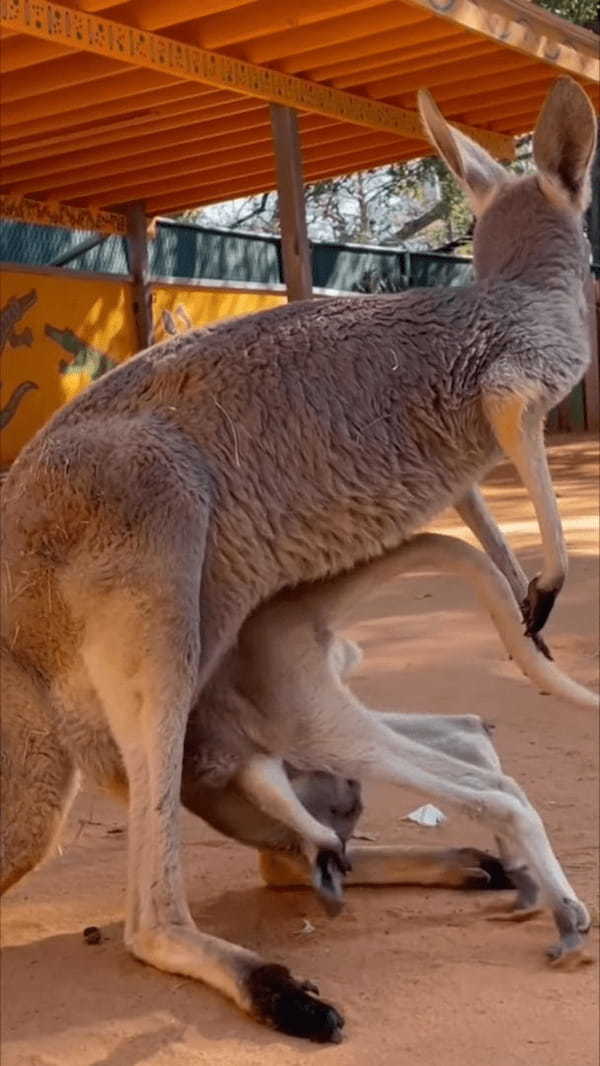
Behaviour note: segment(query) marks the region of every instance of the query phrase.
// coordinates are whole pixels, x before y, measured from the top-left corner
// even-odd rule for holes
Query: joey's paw
[[[264,964],[257,967],[251,972],[247,980],[247,989],[250,999],[250,1011],[257,1020],[279,1031],[295,1037],[300,1037],[319,1043],[337,1043],[341,1041],[344,1018],[334,1007],[313,994],[315,986],[308,982],[299,982],[294,979],[287,968],[279,965]]]
[[[529,582],[527,595],[522,606],[526,635],[534,638],[544,626],[551,612],[558,594],[562,586],[562,582],[555,587],[547,590],[539,588],[539,574]],[[544,649],[538,644],[540,651]]]
[[[497,857],[474,848],[461,849],[461,860],[465,862],[467,878],[462,886],[466,889],[495,891],[512,889],[514,886],[502,861]]]
[[[313,865],[312,876],[313,885],[328,915],[333,917],[340,913],[344,903],[343,888],[344,876],[351,868],[350,864],[342,853],[328,849],[321,849],[317,854]]]

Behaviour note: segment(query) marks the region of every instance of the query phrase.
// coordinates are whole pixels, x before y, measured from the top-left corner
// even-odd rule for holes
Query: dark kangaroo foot
[[[515,885],[501,859],[489,853],[470,848],[463,848],[461,852],[461,857],[468,865],[469,875],[463,886],[466,889],[490,891],[500,891],[513,889]]]
[[[525,633],[532,638],[540,649],[551,658],[546,645],[540,638],[536,639],[537,635],[546,623],[562,586],[562,582],[556,587],[547,590],[539,588],[539,577],[535,576],[529,584],[527,595],[522,605],[523,617],[526,626]]]
[[[250,973],[247,982],[247,988],[251,1003],[251,1014],[260,1022],[289,1035],[303,1038],[319,1043],[337,1043],[341,1042],[344,1019],[334,1006],[318,998],[318,989],[312,983],[296,981],[285,966],[265,964],[259,966]]]

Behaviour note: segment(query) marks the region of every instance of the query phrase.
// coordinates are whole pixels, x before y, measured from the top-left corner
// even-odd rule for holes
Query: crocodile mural
[[[73,357],[69,360],[59,360],[59,372],[64,375],[79,373],[86,373],[93,382],[118,365],[116,361],[110,358],[107,354],[96,349],[80,338],[70,329],[61,330],[47,323],[44,329],[45,334]]]
[[[33,289],[21,296],[12,296],[0,310],[0,356],[8,345],[12,349],[23,347],[31,348],[33,342],[33,334],[30,328],[26,327],[18,332],[16,328],[20,323],[25,314],[36,304],[38,299],[36,290]],[[6,404],[0,408],[0,430],[4,429],[10,422],[18,409],[23,398],[28,392],[38,389],[38,385],[30,380],[25,380],[17,385],[13,390]]]
[[[30,391],[38,389],[38,385],[30,380],[25,380],[14,388],[6,404],[0,410],[0,431],[8,425],[15,414],[24,396]]]
[[[33,342],[33,335],[31,329],[27,327],[20,332],[16,331],[15,327],[20,323],[24,315],[36,304],[38,299],[36,290],[32,290],[20,297],[11,297],[8,301],[0,310],[0,355],[4,350],[7,344],[12,348],[24,346],[31,347]]]

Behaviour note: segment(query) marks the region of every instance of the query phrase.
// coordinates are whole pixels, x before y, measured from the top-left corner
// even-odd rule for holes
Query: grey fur
[[[109,728],[123,756],[130,787],[130,857],[126,943],[144,961],[206,980],[267,1021],[263,981],[271,982],[274,1002],[281,1001],[278,977],[253,954],[198,932],[185,902],[177,842],[177,813],[185,729],[190,709],[213,685],[251,612],[284,588],[333,576],[406,541],[446,506],[461,501],[505,450],[517,465],[537,511],[545,557],[542,574],[530,584],[525,610],[529,633],[537,634],[566,575],[566,551],[543,450],[543,416],[582,377],[590,357],[584,290],[588,257],[579,219],[596,130],[588,97],[569,79],[558,81],[540,118],[540,179],[494,180],[498,167],[477,149],[477,181],[461,162],[466,151],[427,97],[420,102],[425,123],[453,145],[451,156],[480,213],[475,240],[476,284],[466,289],[436,289],[391,296],[310,301],[196,331],[150,349],[107,375],[58,413],[22,452],[5,482],[2,539],[3,637],[9,695],[32,680],[31,706],[54,721],[63,748],[75,759]],[[281,762],[320,758],[324,768],[351,777],[371,773],[474,801],[468,786],[441,782],[448,762],[418,764],[422,751],[363,713],[334,683],[331,704],[302,715],[308,680],[298,672],[296,698],[287,708],[286,732],[297,718],[293,750],[281,753],[275,746],[243,766],[245,787],[256,797],[269,792],[273,803],[294,803]],[[517,842],[526,827],[554,909],[574,896],[529,808],[515,792],[500,799],[490,779],[490,800],[479,804]],[[340,1024],[331,1008],[313,1001],[311,1010],[327,1032]],[[286,680],[271,653],[270,687]],[[570,910],[584,926],[586,913],[575,900]],[[314,648],[315,678],[326,677]],[[260,676],[251,680],[261,703]],[[240,723],[248,707],[240,698]]]

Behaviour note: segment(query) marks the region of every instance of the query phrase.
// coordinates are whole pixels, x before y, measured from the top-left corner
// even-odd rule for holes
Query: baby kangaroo
[[[541,821],[521,789],[504,774],[485,727],[477,717],[377,713],[364,708],[343,682],[358,653],[334,632],[349,621],[364,597],[405,571],[451,572],[471,580],[512,658],[545,690],[565,697],[576,696],[578,687],[537,651],[521,632],[519,612],[507,581],[487,556],[454,537],[424,534],[379,559],[341,577],[281,594],[246,621],[237,643],[190,714],[184,754],[182,794],[183,804],[219,829],[253,846],[301,854],[310,866],[313,885],[333,912],[340,908],[346,844],[361,803],[355,780],[382,778],[441,797],[490,826],[498,840],[509,877],[524,891],[516,910],[531,909],[539,900],[552,904],[562,941],[551,955],[569,966],[578,958],[589,920],[583,905],[565,900],[567,883],[548,842]],[[334,788],[334,818],[325,800]],[[369,861],[368,850],[357,855],[360,866]]]
[[[252,612],[283,589],[337,575],[404,543],[449,504],[462,508],[484,545],[493,551],[523,606],[529,633],[539,633],[565,575],[566,552],[544,452],[542,428],[545,415],[583,375],[591,353],[585,296],[590,260],[581,224],[596,133],[595,115],[586,94],[570,79],[560,79],[550,91],[535,130],[536,176],[513,179],[479,147],[446,124],[428,95],[421,95],[421,117],[439,151],[469,194],[478,217],[474,243],[477,281],[470,287],[302,302],[172,338],[115,369],[58,412],[21,453],[5,482],[1,547],[3,708],[54,719],[64,757],[55,781],[57,819],[83,748],[90,752],[109,730],[122,755],[129,785],[129,854],[126,944],[139,960],[210,983],[260,1020],[307,1035],[339,1031],[332,1010],[257,955],[198,931],[189,913],[181,873],[178,814],[185,733],[191,709],[206,693]],[[247,766],[246,791],[286,788],[274,754],[298,766],[359,778],[372,773],[472,804],[471,769],[439,753],[431,756],[354,703],[314,658],[332,702],[326,709],[296,662],[293,701],[278,707],[295,742],[286,754],[273,746]],[[475,489],[504,451],[516,465],[536,509],[544,552],[543,572],[528,588]],[[490,774],[486,791],[477,781],[478,808],[491,812],[513,855],[523,849],[557,915],[574,914],[569,929],[587,922],[528,805]],[[269,685],[289,688],[284,667],[269,660]],[[33,820],[42,854],[49,826]],[[27,869],[32,857],[23,851],[14,869]],[[306,748],[307,711],[315,733]],[[250,703],[240,692],[239,713],[245,715]]]
[[[489,557],[453,537],[425,534],[348,574],[281,594],[257,610],[244,625],[238,641],[190,713],[184,752],[181,798],[186,807],[223,833],[259,850],[262,875],[268,884],[279,887],[312,883],[331,915],[342,905],[342,884],[418,884],[486,888],[517,887],[517,898],[506,917],[520,918],[538,913],[544,900],[539,890],[546,882],[534,872],[526,846],[521,851],[500,833],[488,792],[508,790],[528,806],[525,794],[503,775],[488,729],[476,715],[423,715],[362,711],[372,719],[375,732],[382,725],[408,741],[415,765],[435,763],[436,780],[430,791],[446,793],[439,766],[468,786],[472,796],[460,802],[494,829],[501,859],[471,847],[367,846],[350,841],[362,809],[360,781],[329,771],[336,729],[346,730],[344,720],[324,731],[325,718],[314,725],[315,705],[337,706],[340,690],[355,703],[343,682],[362,656],[359,649],[334,631],[349,621],[367,596],[405,571],[447,572],[464,577],[473,585],[481,605],[487,609],[509,654],[531,680],[548,692],[576,703],[584,691],[539,653],[521,631],[520,613],[509,585]],[[2,887],[7,887],[40,860],[40,844],[55,836],[71,794],[72,758],[62,746],[60,722],[51,717],[44,721],[34,712],[26,689],[19,704],[2,718]],[[126,798],[127,782],[122,760],[108,728],[93,729],[74,754],[78,767]],[[337,1039],[341,1017],[333,1008],[318,1015],[304,1009],[305,988],[298,1006],[289,983],[285,1011],[272,1019],[279,1026],[315,1039]],[[561,926],[562,940],[551,954],[563,964],[572,964],[581,956],[583,910],[573,917],[568,910]],[[360,749],[354,756],[353,768],[369,753]],[[483,789],[490,811],[479,802]],[[327,745],[321,753],[314,750],[322,740]],[[534,829],[541,824],[533,811]]]

